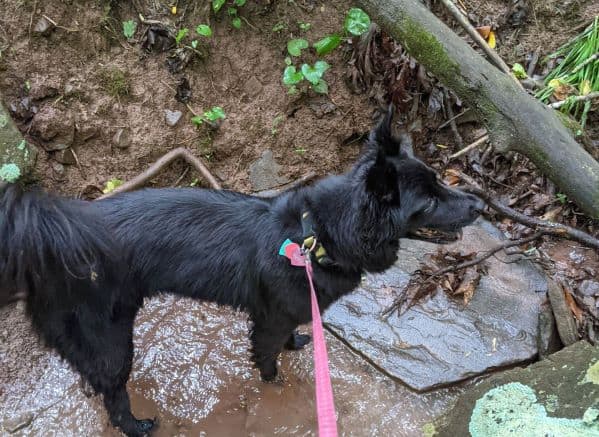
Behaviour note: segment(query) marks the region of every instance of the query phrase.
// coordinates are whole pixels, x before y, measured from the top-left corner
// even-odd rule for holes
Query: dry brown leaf
[[[491,32],[491,27],[489,26],[482,26],[476,28],[477,32],[486,40],[488,39]]]
[[[575,317],[578,321],[578,322],[582,322],[583,318],[583,311],[578,305],[572,295],[570,290],[567,287],[563,286],[564,293],[566,301],[571,311]]]
[[[444,180],[448,185],[453,186],[458,184],[461,180],[460,172],[458,170],[452,169],[446,169],[444,173]]]
[[[461,283],[453,295],[463,295],[464,305],[468,304],[472,298],[477,287],[480,281],[481,276],[477,266],[473,266],[467,269],[466,269]]]

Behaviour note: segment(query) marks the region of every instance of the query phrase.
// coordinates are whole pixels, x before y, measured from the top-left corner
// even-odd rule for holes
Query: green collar
[[[303,247],[310,250],[318,264],[324,267],[329,267],[334,265],[335,263],[327,254],[326,250],[318,240],[314,228],[314,223],[310,214],[308,211],[304,211],[301,218],[302,230],[303,234],[302,239]]]

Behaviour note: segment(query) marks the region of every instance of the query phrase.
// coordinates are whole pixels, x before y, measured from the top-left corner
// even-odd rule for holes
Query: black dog
[[[57,350],[103,397],[112,422],[130,436],[144,435],[153,427],[153,420],[136,420],[131,412],[126,387],[133,355],[132,334],[135,315],[145,297],[161,290],[246,310],[253,324],[251,334],[252,358],[264,381],[276,378],[276,359],[282,349],[300,349],[310,338],[296,333],[296,327],[311,320],[309,292],[304,270],[294,266],[277,252],[285,240],[318,242],[313,254],[315,283],[321,311],[358,285],[363,271],[382,272],[396,261],[399,239],[422,227],[457,233],[478,216],[483,204],[477,198],[441,184],[435,172],[406,152],[391,134],[391,112],[371,134],[365,152],[347,174],[325,178],[311,187],[302,187],[271,198],[259,198],[234,192],[193,189],[147,189],[91,203],[54,197],[38,192],[24,192],[14,184],[0,191],[0,286],[5,297],[24,293],[32,322],[47,344]]]

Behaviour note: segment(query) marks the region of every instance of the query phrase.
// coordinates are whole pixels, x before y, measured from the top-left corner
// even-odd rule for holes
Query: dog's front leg
[[[252,351],[252,359],[256,367],[259,369],[261,377],[264,381],[271,381],[275,379],[277,375],[277,359],[280,352],[293,335],[296,325],[286,321],[268,319],[266,320],[254,320],[250,336]]]
[[[291,335],[288,339],[285,344],[285,349],[295,351],[303,349],[305,345],[307,345],[311,340],[311,336],[304,334],[299,334],[299,331],[294,330]]]

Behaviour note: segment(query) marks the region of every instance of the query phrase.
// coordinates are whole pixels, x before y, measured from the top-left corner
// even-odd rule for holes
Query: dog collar
[[[311,215],[309,211],[304,211],[301,216],[301,220],[303,236],[302,237],[303,247],[308,248],[312,248],[310,253],[313,254],[315,259],[318,264],[324,267],[329,267],[335,264],[335,263],[328,255],[325,249],[316,236],[314,223]]]

